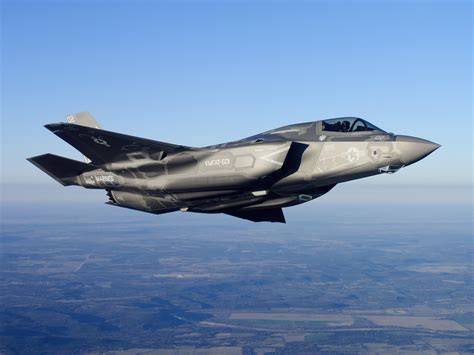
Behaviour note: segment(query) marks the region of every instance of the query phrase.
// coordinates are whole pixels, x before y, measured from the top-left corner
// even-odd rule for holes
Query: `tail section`
[[[93,128],[98,129],[102,129],[101,125],[97,122],[95,118],[88,112],[81,112],[66,117],[68,123],[70,123]],[[91,159],[84,155],[84,161],[87,163],[91,163]]]
[[[88,171],[96,170],[98,168],[93,165],[74,160],[51,154],[46,154],[26,159],[64,186],[73,185],[78,185],[78,181],[77,177],[81,174]]]

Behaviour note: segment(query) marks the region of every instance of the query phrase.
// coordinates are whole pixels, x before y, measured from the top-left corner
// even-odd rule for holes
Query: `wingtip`
[[[44,155],[47,155],[45,154],[41,155],[39,155],[26,158],[26,160],[32,163],[34,163],[36,159]]]
[[[53,131],[57,129],[63,125],[65,123],[52,123],[44,125],[45,128],[51,131]]]

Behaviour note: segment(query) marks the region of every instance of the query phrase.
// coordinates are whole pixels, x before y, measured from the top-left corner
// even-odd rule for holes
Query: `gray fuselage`
[[[391,173],[422,158],[438,147],[435,143],[413,137],[399,136],[377,129],[356,131],[324,131],[323,120],[283,127],[241,140],[202,148],[192,148],[162,157],[159,161],[146,151],[130,151],[119,161],[107,163],[101,168],[83,173],[76,177],[74,183],[87,188],[108,189],[112,203],[149,212],[180,209],[184,211],[205,212],[219,212],[237,208],[250,210],[257,209],[279,208],[306,202],[323,195],[338,183],[384,173]],[[358,120],[354,118],[342,118],[340,120]]]

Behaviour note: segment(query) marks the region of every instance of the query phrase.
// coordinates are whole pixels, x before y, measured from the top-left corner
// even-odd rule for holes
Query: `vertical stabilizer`
[[[87,127],[90,127],[98,129],[102,129],[101,125],[97,122],[95,118],[88,112],[80,112],[66,117],[68,123],[71,123]],[[84,160],[86,163],[90,163],[91,161],[88,157],[84,156]]]

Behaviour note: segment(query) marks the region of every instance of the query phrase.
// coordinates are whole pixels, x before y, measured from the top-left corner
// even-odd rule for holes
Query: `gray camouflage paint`
[[[70,123],[53,124],[46,127],[87,155],[86,164],[51,155],[38,156],[28,159],[34,164],[64,185],[79,185],[86,188],[107,190],[110,204],[158,214],[177,210],[208,213],[227,213],[234,216],[256,221],[285,222],[281,208],[307,202],[326,193],[338,183],[384,173],[392,173],[423,158],[439,147],[437,144],[418,138],[387,133],[359,118],[342,118],[291,125],[268,131],[242,140],[201,148],[194,148],[174,145],[103,131],[94,119],[86,112],[67,117]],[[363,131],[328,131],[324,127],[339,127],[346,122]],[[64,171],[58,171],[57,165],[62,165]]]

